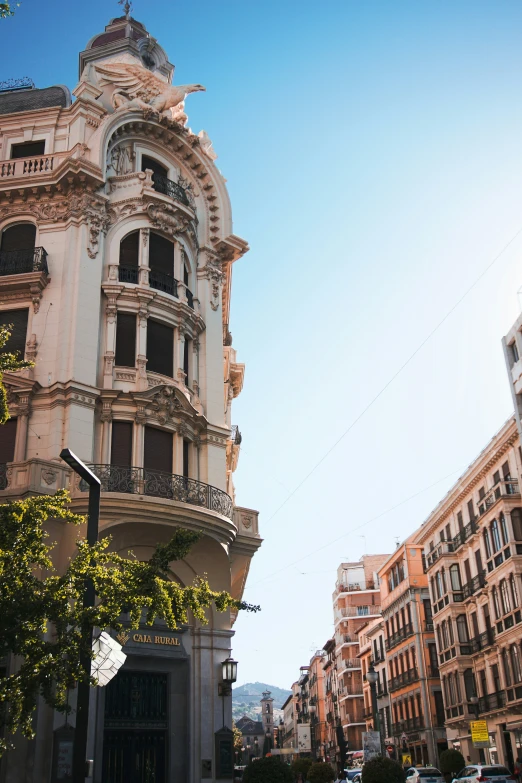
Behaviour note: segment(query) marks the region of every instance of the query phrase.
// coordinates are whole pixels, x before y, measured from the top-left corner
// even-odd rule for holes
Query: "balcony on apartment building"
[[[7,228],[2,232],[0,247],[0,291],[9,298],[17,299],[23,291],[34,300],[35,305],[43,290],[49,282],[49,273],[47,261],[47,253],[44,247],[35,247],[36,233],[36,226],[29,223],[17,223]]]
[[[338,687],[338,693],[339,701],[344,701],[345,699],[363,697],[363,690],[362,681],[358,682],[352,683]]]
[[[417,668],[412,668],[402,673],[397,676],[390,679],[388,683],[388,686],[390,693],[419,680],[419,674]]]
[[[346,659],[342,659],[339,661],[341,672],[344,668],[344,670],[361,670],[361,660],[357,658],[350,658]]]
[[[413,635],[414,632],[412,623],[408,623],[402,627],[388,638],[385,641],[385,647],[387,651],[391,650],[399,644],[399,643]]]
[[[342,583],[337,583],[334,592],[334,597],[336,597],[342,593],[349,593],[365,591],[375,590],[377,589],[373,580],[369,580],[365,582],[351,583],[346,584]]]
[[[432,611],[434,615],[438,614],[442,609],[451,603],[456,604],[463,604],[470,598],[475,595],[486,586],[487,582],[486,577],[486,571],[484,570],[464,584],[458,590],[452,589],[432,605]]]
[[[404,732],[410,732],[425,729],[425,721],[423,716],[419,717],[409,718],[396,723],[392,723],[392,735],[396,736],[400,736]]]
[[[381,604],[375,604],[373,605],[367,605],[343,607],[338,607],[335,611],[335,615],[336,621],[342,620],[343,618],[372,617],[381,616]]]
[[[358,644],[358,638],[351,634],[336,633],[334,637],[335,639],[336,647],[341,647],[345,645]]]
[[[490,712],[500,709],[506,706],[507,696],[505,691],[498,691],[478,698],[478,708],[479,714]],[[473,708],[468,711],[473,712]]]

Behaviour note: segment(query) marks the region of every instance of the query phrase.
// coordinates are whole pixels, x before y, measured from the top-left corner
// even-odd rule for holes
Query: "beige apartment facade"
[[[257,511],[235,506],[233,478],[242,439],[231,418],[231,404],[242,388],[245,366],[237,361],[229,326],[232,266],[248,249],[247,243],[232,232],[231,204],[207,134],[194,135],[187,126],[182,91],[171,88],[174,69],[162,48],[141,23],[127,16],[111,20],[105,30],[91,39],[80,56],[80,80],[72,95],[61,86],[38,90],[28,85],[0,92],[0,322],[16,327],[6,349],[18,349],[35,363],[34,369],[5,374],[11,418],[0,439],[0,502],[68,487],[75,512],[87,511],[86,493],[58,455],[67,446],[97,472],[102,482],[100,535],[111,534],[113,550],[148,559],[157,543],[167,541],[177,525],[202,532],[202,538],[184,562],[172,564],[172,578],[189,585],[197,574],[207,573],[211,586],[242,597],[251,558],[260,544]],[[211,612],[207,626],[192,622],[177,633],[161,632],[175,641],[167,649],[131,634],[123,647],[129,658],[118,676],[120,692],[110,687],[93,691],[88,752],[94,761],[94,782],[101,783],[131,743],[135,768],[153,763],[155,782],[215,780],[219,772],[215,738],[222,726],[223,703],[218,691],[222,661],[230,655],[233,615]],[[56,757],[65,719],[41,704],[35,717],[36,742],[22,742],[1,762],[0,783],[46,783],[56,778]],[[141,715],[139,742],[132,717],[118,718],[126,698],[143,704],[151,688],[161,694],[154,715]],[[55,523],[52,527],[58,567],[73,553],[77,532]],[[225,696],[225,725],[231,727],[231,699]],[[118,770],[131,783],[133,771]]]
[[[414,537],[415,544],[422,547],[429,584],[448,739],[474,761],[500,762],[513,770],[513,761],[522,751],[522,603],[522,502],[518,477],[522,469],[520,442],[516,419],[508,420],[428,518]],[[490,743],[487,749],[474,749],[470,734],[470,721],[478,718],[487,721]]]
[[[381,615],[379,582],[377,572],[388,555],[364,555],[359,562],[342,563],[337,570],[337,583],[332,597],[333,605],[335,630],[334,637],[336,646],[335,650],[337,674],[337,694],[339,706],[339,719],[347,745],[348,753],[362,750],[362,734],[366,727],[364,712],[363,684],[359,654],[359,629],[369,621]]]

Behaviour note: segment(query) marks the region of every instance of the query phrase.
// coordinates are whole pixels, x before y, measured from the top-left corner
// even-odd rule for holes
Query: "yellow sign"
[[[474,747],[489,747],[489,735],[487,721],[483,720],[477,720],[470,723],[471,736]]]
[[[401,757],[403,766],[408,766],[409,768],[412,764],[412,759],[411,754],[405,754],[403,753]]]
[[[152,635],[146,634],[135,633],[132,637],[134,642],[143,643],[147,643],[163,645],[170,646],[180,646],[180,639],[173,637]]]

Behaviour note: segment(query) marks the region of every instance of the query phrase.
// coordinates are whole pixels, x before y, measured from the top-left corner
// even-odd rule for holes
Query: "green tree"
[[[309,783],[331,783],[335,777],[334,771],[330,764],[322,762],[316,762],[311,765],[308,774]]]
[[[6,18],[14,15],[15,14],[13,3],[9,2],[0,2],[0,18]],[[20,3],[15,3],[16,7],[19,7]]]
[[[458,751],[454,749],[447,749],[440,754],[439,759],[440,770],[447,778],[447,779],[457,775],[466,765],[463,755]]]
[[[309,770],[313,763],[313,760],[310,758],[300,758],[293,761],[291,766],[292,772],[296,781],[301,773],[303,780],[307,779]]]
[[[290,767],[280,760],[278,757],[271,756],[253,761],[245,768],[243,775],[243,783],[293,783],[294,779]]]
[[[7,371],[13,371],[34,366],[34,363],[23,360],[16,354],[5,352],[1,352],[1,350],[6,344],[11,334],[12,325],[8,326],[0,325],[0,425],[4,424],[8,420],[9,416],[7,401],[7,394],[5,386],[3,382],[3,373]],[[2,7],[2,3],[0,3],[0,10]]]
[[[386,757],[377,756],[363,765],[362,772],[362,783],[405,783],[406,779],[406,772],[398,762]]]
[[[259,609],[232,598],[228,592],[213,592],[205,578],[198,577],[192,586],[183,587],[168,578],[169,563],[186,557],[200,534],[182,529],[177,530],[169,543],[158,545],[149,562],[142,562],[133,557],[125,558],[108,550],[110,538],[106,538],[91,547],[81,539],[63,575],[56,572],[51,557],[53,546],[44,530],[47,519],[61,519],[70,524],[79,524],[84,520],[70,511],[68,494],[62,490],[52,497],[40,496],[0,505],[0,658],[9,653],[20,656],[20,666],[16,671],[0,680],[0,711],[5,732],[0,732],[1,737],[19,731],[27,738],[33,738],[32,717],[40,694],[51,707],[63,712],[67,711],[67,688],[72,683],[87,678],[79,659],[81,652],[91,654],[91,650],[81,649],[85,642],[82,627],[120,631],[124,628],[122,614],[128,614],[130,628],[138,628],[144,614],[149,625],[161,617],[172,630],[188,622],[190,611],[195,619],[207,623],[206,610],[213,606],[221,613],[229,607],[254,611]],[[93,579],[98,603],[95,607],[83,608],[85,578]],[[8,741],[0,737],[0,755],[7,749]]]

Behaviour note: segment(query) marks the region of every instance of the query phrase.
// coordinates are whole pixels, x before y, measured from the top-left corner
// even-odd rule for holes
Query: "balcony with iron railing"
[[[390,693],[412,683],[419,681],[419,674],[417,669],[413,668],[402,673],[397,676],[390,679],[388,685]]]
[[[413,635],[414,631],[411,623],[408,623],[393,634],[385,640],[385,646],[386,650],[391,650],[401,642],[406,639]]]
[[[153,267],[148,270],[149,287],[176,298],[185,295],[189,307],[194,310],[194,298],[192,292],[182,283],[180,292],[180,283],[173,275],[159,270]],[[140,268],[135,265],[130,265],[118,264],[118,276],[119,282],[137,285],[140,283]]]
[[[478,709],[479,713],[484,713],[493,711],[504,708],[507,700],[505,691],[499,691],[480,697],[478,701]],[[473,714],[473,705],[470,705],[469,712]]]
[[[400,736],[404,732],[406,733],[423,729],[425,728],[424,716],[419,717],[409,718],[396,723],[392,723],[392,732],[393,736]]]
[[[474,638],[470,642],[471,654],[475,654],[484,650],[494,644],[494,630],[491,628],[484,632]]]
[[[341,667],[345,669],[356,670],[354,669],[361,670],[361,663],[360,659],[355,658],[351,658],[347,659],[340,660]]]
[[[465,601],[476,593],[483,588],[486,584],[485,571],[483,571],[474,577],[469,581],[463,585],[462,590],[462,601]]]
[[[158,173],[154,173],[153,178],[153,188],[158,192],[180,202],[186,206],[193,207],[188,197],[186,188],[165,176]]]
[[[48,276],[47,257],[47,253],[43,247],[35,247],[37,248],[13,250],[9,251],[0,250],[0,276],[20,275],[32,273],[43,273]]]
[[[425,553],[425,570],[427,571],[445,555],[452,555],[454,551],[453,541],[441,541],[437,546]]]
[[[233,503],[231,497],[224,491],[215,487],[196,480],[179,475],[137,467],[128,467],[103,464],[89,465],[92,471],[101,479],[101,491],[130,494],[146,495],[180,502],[204,508],[231,519],[233,510]],[[86,490],[86,485],[81,481],[79,489]]]
[[[381,616],[381,604],[375,604],[373,605],[352,606],[346,607],[338,607],[335,612],[336,619],[337,621],[343,618],[358,618]]]
[[[473,519],[464,527],[459,531],[452,541],[453,551],[457,551],[460,547],[476,533],[478,529],[477,520]]]
[[[509,479],[507,480],[498,482],[486,493],[484,497],[479,500],[478,507],[480,516],[482,516],[490,510],[495,503],[503,497],[511,497],[518,498],[520,494],[518,481]]]

